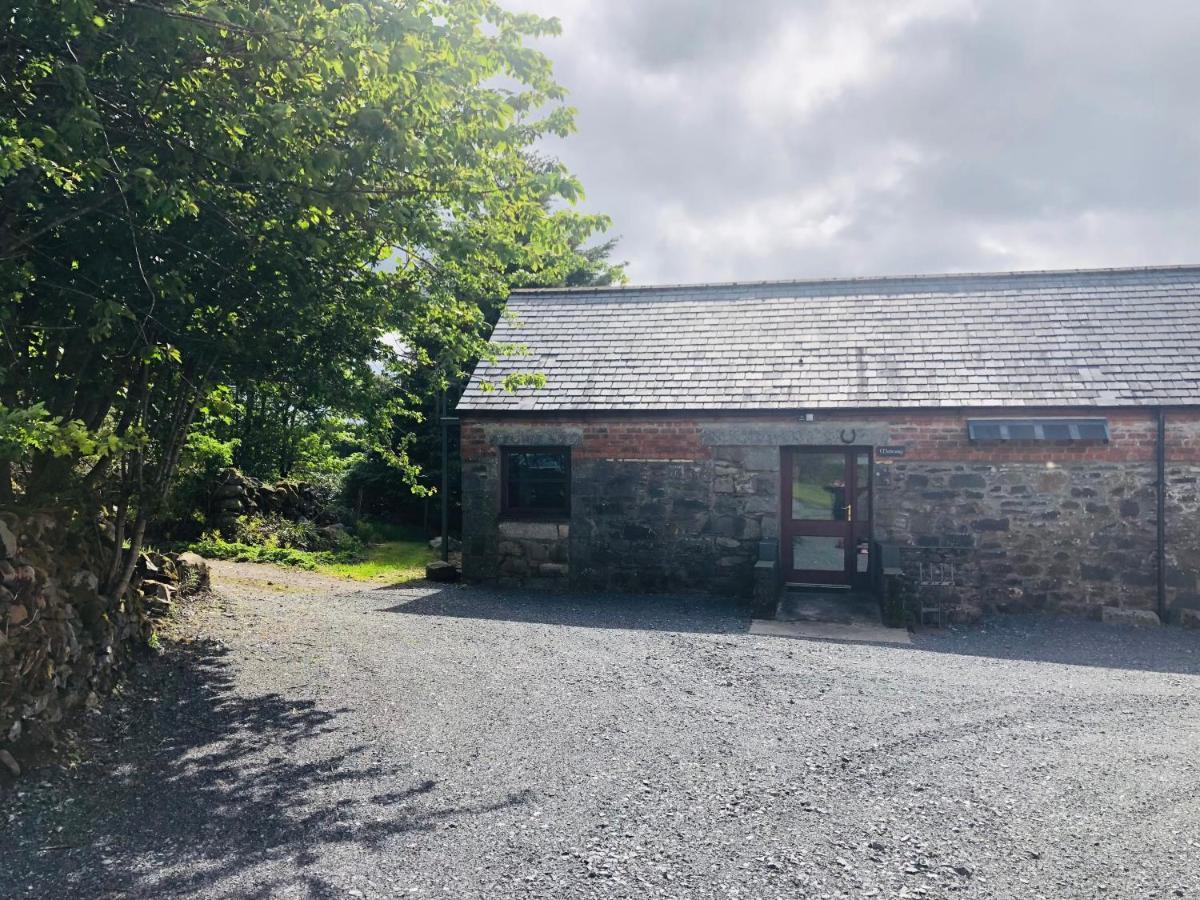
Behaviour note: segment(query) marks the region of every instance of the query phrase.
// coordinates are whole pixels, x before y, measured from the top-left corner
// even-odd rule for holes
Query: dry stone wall
[[[231,529],[239,515],[275,515],[294,520],[304,519],[322,523],[334,522],[334,518],[322,507],[315,488],[307,483],[282,481],[272,486],[232,468],[226,468],[221,471],[211,489],[209,514],[214,523],[225,532]]]
[[[0,750],[23,739],[53,737],[53,726],[73,707],[97,705],[138,651],[147,647],[158,620],[168,613],[181,592],[207,588],[207,565],[195,554],[172,555],[142,554],[129,590],[121,597],[107,597],[98,588],[112,549],[112,526],[102,522],[71,522],[58,513],[40,512],[0,512]]]

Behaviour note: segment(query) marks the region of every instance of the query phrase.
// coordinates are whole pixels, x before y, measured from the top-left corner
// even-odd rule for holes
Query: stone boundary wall
[[[958,560],[960,618],[972,618],[985,609],[1037,609],[1092,612],[1103,606],[1150,609],[1155,604],[1155,423],[1152,409],[1050,409],[817,412],[810,423],[794,413],[743,415],[622,414],[581,416],[463,415],[464,574],[472,580],[541,581],[524,544],[500,551],[499,448],[507,444],[566,445],[572,451],[572,505],[566,541],[567,572],[554,575],[572,588],[641,591],[707,591],[746,597],[752,589],[759,541],[779,538],[779,449],[783,446],[903,446],[903,457],[875,460],[874,537],[902,545],[907,567],[935,557]],[[1200,409],[1168,410],[1167,455],[1168,596],[1173,607],[1200,607]],[[1110,443],[1030,442],[971,444],[966,433],[967,417],[1102,416],[1110,420]]]
[[[246,515],[278,516],[295,521],[305,519],[322,524],[332,524],[337,518],[322,506],[315,486],[302,482],[282,481],[274,485],[264,483],[233,468],[225,468],[219,472],[209,491],[207,512],[210,520],[228,536],[232,531],[239,516]]]
[[[208,566],[195,554],[168,555],[142,553],[129,589],[123,597],[108,597],[98,590],[114,543],[111,522],[74,522],[59,512],[36,511],[23,513],[0,512],[0,760],[17,775],[20,768],[6,746],[25,739],[53,739],[56,725],[68,710],[81,706],[94,707],[113,686],[123,670],[151,640],[157,620],[168,613],[179,593],[207,588]]]

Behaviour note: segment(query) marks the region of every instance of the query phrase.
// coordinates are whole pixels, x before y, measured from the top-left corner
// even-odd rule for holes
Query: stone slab
[[[1113,624],[1143,627],[1157,627],[1161,625],[1158,615],[1154,611],[1138,609],[1126,609],[1115,607],[1104,607],[1102,613],[1102,621],[1107,624]]]
[[[786,622],[760,619],[752,619],[749,633],[755,635],[815,640],[826,640],[862,643],[877,643],[899,645],[912,645],[911,635],[906,629],[890,628],[880,625],[865,623]]]
[[[557,540],[560,536],[561,527],[558,523],[550,522],[512,520],[499,523],[499,534],[504,538],[543,540]]]
[[[845,421],[836,420],[827,422],[818,421],[793,424],[783,423],[747,423],[725,422],[706,424],[701,427],[701,441],[710,446],[768,446],[774,448],[782,446],[862,446],[888,443],[890,433],[887,423],[879,421]]]

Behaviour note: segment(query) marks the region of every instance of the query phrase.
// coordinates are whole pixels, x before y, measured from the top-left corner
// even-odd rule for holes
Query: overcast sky
[[[564,34],[542,43],[578,111],[579,133],[550,147],[582,179],[588,195],[585,208],[610,213],[634,283],[1200,262],[1200,3],[1192,0],[532,0],[509,0],[508,7],[559,17]]]

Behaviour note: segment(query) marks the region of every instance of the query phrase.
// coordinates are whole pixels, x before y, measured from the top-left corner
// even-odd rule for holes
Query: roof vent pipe
[[[1165,443],[1166,427],[1166,412],[1162,406],[1156,408],[1157,437],[1156,442],[1156,485],[1157,505],[1156,516],[1157,612],[1161,621],[1166,622],[1167,610],[1166,587],[1166,455]]]

